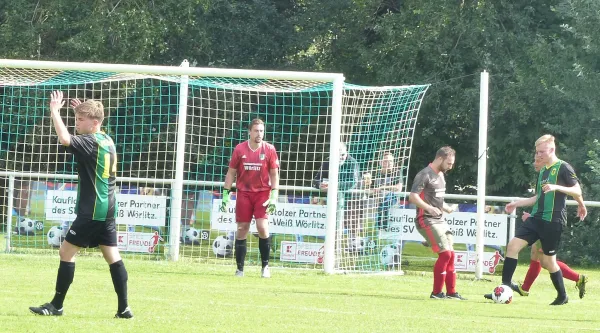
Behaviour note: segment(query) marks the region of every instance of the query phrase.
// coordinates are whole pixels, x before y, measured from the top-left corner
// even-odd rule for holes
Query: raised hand
[[[63,93],[60,91],[54,91],[51,93],[50,100],[50,108],[51,112],[57,112],[64,106],[65,102],[63,99]]]
[[[76,99],[71,99],[70,104],[71,108],[75,108],[82,103],[79,99],[75,98]]]

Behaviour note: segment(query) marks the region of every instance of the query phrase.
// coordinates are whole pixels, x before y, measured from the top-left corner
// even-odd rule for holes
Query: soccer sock
[[[55,308],[59,310],[63,308],[63,303],[67,292],[74,278],[75,264],[76,263],[72,262],[60,261],[57,277],[55,291],[55,295],[51,303]]]
[[[446,251],[438,254],[438,258],[434,266],[433,275],[434,273],[433,294],[437,294],[441,293],[445,282],[446,269],[450,260],[451,256],[451,251]]]
[[[454,251],[447,251],[451,253],[451,254],[446,270],[446,274],[445,281],[447,294],[452,294],[456,293],[456,275],[454,262],[455,258],[455,254]]]
[[[579,274],[572,270],[568,265],[563,262],[559,261],[557,261],[558,266],[559,266],[561,271],[564,278],[577,282],[579,279]]]
[[[539,275],[542,269],[541,264],[539,261],[531,260],[530,263],[525,279],[522,285],[522,289],[526,291],[530,290],[531,286]]]
[[[504,265],[502,275],[502,283],[510,286],[512,282],[512,278],[516,269],[518,261],[518,260],[514,258],[506,257],[504,263]]]
[[[562,298],[566,297],[566,293],[564,285],[563,275],[561,270],[556,271],[558,272],[550,273],[550,275],[551,279],[554,286],[557,291],[557,296]]]
[[[124,311],[128,306],[127,293],[127,288],[128,274],[125,268],[123,261],[120,260],[109,265],[111,275],[115,291],[118,297],[118,312],[120,313]]]
[[[238,270],[243,271],[244,267],[244,263],[247,250],[247,245],[246,247],[247,242],[246,239],[242,240],[235,239],[235,253],[237,268]]]
[[[271,247],[270,238],[262,239],[264,238],[259,238],[259,249],[263,268],[268,265],[269,261],[270,249]]]

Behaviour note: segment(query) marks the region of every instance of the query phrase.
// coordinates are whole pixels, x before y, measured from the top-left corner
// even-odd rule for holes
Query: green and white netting
[[[180,218],[181,233],[171,235],[173,186],[176,175],[181,77],[173,75],[148,75],[125,73],[48,70],[4,67],[0,65],[0,188],[3,232],[8,236],[7,248],[14,252],[30,252],[55,251],[72,218],[73,196],[76,189],[76,171],[73,158],[58,142],[49,115],[49,95],[52,90],[63,90],[66,99],[95,99],[104,103],[106,116],[103,128],[114,140],[118,153],[119,246],[124,253],[140,258],[163,259],[176,248],[172,244],[179,242],[179,257],[207,263],[232,264],[234,214],[217,212],[215,201],[219,199],[229,160],[235,145],[247,139],[247,124],[254,118],[261,118],[266,122],[265,139],[276,146],[281,163],[281,189],[277,213],[270,218],[272,239],[272,266],[322,268],[326,224],[336,222],[335,269],[341,271],[371,272],[398,270],[401,256],[401,233],[381,232],[381,206],[400,207],[405,199],[396,192],[404,190],[417,114],[428,85],[393,87],[368,87],[345,84],[343,90],[341,138],[356,165],[356,176],[351,179],[353,183],[340,192],[337,219],[326,217],[326,193],[315,188],[315,178],[323,163],[328,161],[332,129],[332,82],[312,81],[189,76],[183,161],[184,167]],[[258,238],[249,235],[247,264],[259,263]],[[73,134],[74,116],[72,109],[65,107],[61,112],[69,130]],[[373,190],[391,182],[398,182],[398,190]],[[391,159],[385,172],[381,171],[384,158]]]

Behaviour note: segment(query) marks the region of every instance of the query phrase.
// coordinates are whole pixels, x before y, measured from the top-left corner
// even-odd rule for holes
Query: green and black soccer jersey
[[[571,165],[564,161],[559,160],[550,167],[543,167],[540,171],[536,188],[537,198],[532,210],[533,216],[548,222],[557,222],[566,223],[566,194],[558,191],[543,192],[542,187],[547,184],[553,184],[568,187],[572,187],[578,183],[578,179]]]
[[[77,165],[79,180],[77,191],[76,213],[78,217],[88,218],[99,221],[104,221],[107,219],[116,218],[117,211],[115,194],[116,172],[117,160],[115,146],[111,138],[103,132],[98,132],[93,134],[79,135],[71,137],[71,143],[67,150],[74,154]]]

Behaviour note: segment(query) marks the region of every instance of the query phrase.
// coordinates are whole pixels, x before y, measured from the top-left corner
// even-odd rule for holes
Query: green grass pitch
[[[573,282],[565,281],[570,298],[569,304],[557,307],[548,306],[556,295],[547,273],[542,272],[529,297],[516,296],[512,304],[500,305],[484,300],[483,295],[499,283],[500,276],[492,276],[491,281],[473,281],[472,275],[462,274],[457,283],[459,291],[468,301],[429,300],[432,278],[430,272],[409,271],[405,276],[349,275],[328,276],[317,270],[272,268],[272,279],[259,279],[259,267],[247,267],[245,278],[233,277],[234,267],[186,262],[174,262],[125,259],[129,275],[129,299],[135,318],[129,321],[113,319],[116,309],[116,299],[107,265],[98,253],[91,252],[78,257],[74,281],[65,301],[64,317],[42,317],[31,314],[27,307],[48,302],[52,298],[59,259],[57,255],[0,254],[2,288],[0,294],[0,331],[5,332],[309,332],[548,332],[599,331],[600,321],[597,311],[600,305],[600,272],[592,270],[581,271],[589,276],[588,293],[583,300],[579,300]],[[527,266],[519,266],[515,277],[523,277]]]

